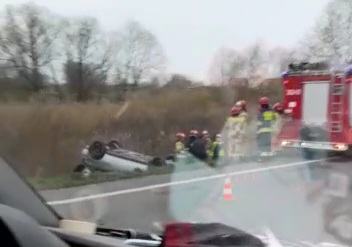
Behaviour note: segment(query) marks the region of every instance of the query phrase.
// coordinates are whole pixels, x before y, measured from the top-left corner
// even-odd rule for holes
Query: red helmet
[[[190,131],[190,136],[198,136],[199,133],[198,130],[193,129],[191,130]]]
[[[284,111],[284,107],[282,103],[278,102],[273,105],[273,110],[277,111],[278,112],[283,112]]]
[[[176,137],[180,139],[184,139],[186,136],[184,133],[180,132],[179,131],[176,135]]]
[[[241,100],[237,101],[235,105],[240,107],[245,108],[247,104],[248,103],[244,100]]]
[[[235,106],[231,108],[231,115],[237,115],[241,113],[241,108],[239,106]]]
[[[268,97],[261,97],[259,100],[259,104],[262,105],[269,105],[269,101],[270,101]]]

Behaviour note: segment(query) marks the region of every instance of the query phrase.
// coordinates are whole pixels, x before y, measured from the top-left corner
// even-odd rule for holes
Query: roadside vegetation
[[[119,171],[111,172],[96,172],[92,173],[89,177],[84,177],[80,174],[68,173],[61,175],[50,176],[34,177],[30,177],[28,181],[33,187],[39,190],[51,190],[56,189],[73,187],[99,183],[108,182],[119,180],[149,176],[154,175],[159,175],[168,174],[173,170],[169,168],[159,168],[148,171],[144,173],[134,172],[117,172]]]
[[[256,99],[262,90],[256,89],[239,89],[223,87],[202,87],[190,89],[186,88],[174,90],[156,87],[145,90],[136,91],[128,97],[128,105],[122,116],[116,117],[124,103],[99,103],[95,102],[77,103],[8,103],[0,106],[0,130],[0,153],[25,175],[35,177],[50,176],[70,173],[80,161],[80,151],[94,140],[108,141],[114,139],[118,140],[125,148],[152,155],[163,157],[173,152],[174,136],[177,131],[187,131],[193,128],[206,129],[215,134],[221,131],[229,109],[236,99],[236,94],[247,95],[254,109],[256,104]]]

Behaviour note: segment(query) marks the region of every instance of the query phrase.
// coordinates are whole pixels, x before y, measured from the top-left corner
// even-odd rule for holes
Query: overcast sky
[[[136,20],[153,32],[161,42],[168,58],[169,71],[186,74],[194,78],[201,79],[206,77],[210,61],[217,49],[223,46],[238,48],[244,47],[260,40],[271,46],[293,47],[314,24],[316,20],[329,0],[172,0],[44,0],[33,0],[39,5],[44,6],[61,15],[68,16],[95,16],[106,29],[111,30],[119,28],[128,20]],[[20,0],[0,0],[1,10],[5,5],[27,2]]]

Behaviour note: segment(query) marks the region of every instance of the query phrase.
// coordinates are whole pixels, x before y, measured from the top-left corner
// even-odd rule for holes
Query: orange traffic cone
[[[229,201],[233,200],[232,187],[232,183],[230,177],[227,177],[225,180],[223,191],[223,196],[225,201]]]

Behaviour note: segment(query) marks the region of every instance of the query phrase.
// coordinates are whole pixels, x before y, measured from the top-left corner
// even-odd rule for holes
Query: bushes
[[[175,91],[161,90],[152,94],[133,100],[129,109],[113,127],[112,129],[124,132],[129,132],[130,139],[125,141],[130,148],[138,149],[136,151],[146,152],[155,155],[164,155],[172,151],[173,147],[174,134],[178,131],[187,131],[192,128],[204,129],[206,128],[215,133],[220,130],[224,122],[226,116],[227,108],[222,101],[217,101],[213,99],[213,91],[206,89],[198,90],[179,90]]]

